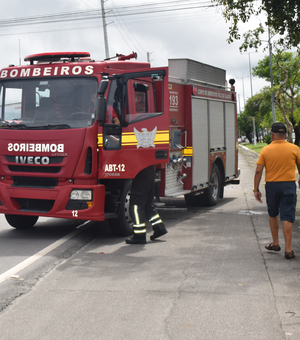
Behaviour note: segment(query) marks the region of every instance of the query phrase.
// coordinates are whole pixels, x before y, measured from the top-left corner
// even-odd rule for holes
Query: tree
[[[249,117],[255,117],[255,122],[256,130],[261,127],[262,129],[271,127],[272,123],[272,113],[271,100],[270,87],[264,87],[261,91],[253,96],[247,100],[245,107],[244,114]]]
[[[253,127],[252,118],[248,116],[243,112],[238,115],[238,128],[241,134],[245,135],[250,142],[251,143],[252,143],[252,139]]]
[[[299,46],[300,41],[300,37],[299,33],[300,29],[300,19],[299,21],[300,5],[299,0],[280,1],[276,0],[263,0],[260,2],[253,0],[245,0],[241,1],[237,0],[210,0],[223,6],[222,12],[226,22],[231,22],[231,26],[229,28],[229,35],[228,42],[232,42],[241,38],[238,27],[239,23],[247,23],[251,17],[255,17],[264,12],[267,16],[265,24],[270,29],[280,36],[278,43],[288,49]],[[258,30],[255,29],[257,34],[263,33],[263,29],[262,25],[258,25]],[[261,42],[257,35],[256,41],[260,46]]]
[[[228,43],[232,42],[241,38],[239,31],[239,24],[248,22],[250,18],[255,17],[262,13],[266,14],[267,19],[264,24],[268,27],[269,38],[268,39],[268,45],[271,53],[273,47],[275,51],[272,55],[274,59],[277,70],[277,81],[272,91],[275,95],[275,103],[280,110],[288,129],[288,140],[292,143],[292,132],[294,128],[296,136],[295,142],[298,146],[300,141],[299,130],[300,123],[298,117],[294,116],[298,111],[295,105],[295,100],[299,91],[299,78],[298,74],[299,64],[299,51],[291,59],[289,55],[285,55],[282,51],[297,48],[300,43],[300,4],[299,0],[280,1],[278,0],[262,0],[258,2],[254,0],[210,0],[223,6],[222,12],[226,22],[230,21],[229,34]],[[266,31],[262,23],[255,28],[247,32],[243,35],[244,39],[240,49],[246,51],[250,48],[257,48],[262,45],[261,35]],[[265,63],[271,61],[267,56],[262,64],[260,69],[255,75],[259,75],[266,80],[270,80],[270,66]],[[272,34],[272,45],[270,36]]]
[[[255,120],[256,134],[258,140],[259,135],[258,131],[260,127],[263,131],[266,128],[270,128],[272,124],[272,113],[270,87],[265,87],[258,93],[249,98],[246,103],[244,112],[243,113],[248,119],[252,121],[254,116]]]
[[[273,55],[273,77],[275,97],[275,102],[283,117],[288,129],[288,140],[292,143],[292,132],[295,131],[295,144],[299,146],[300,138],[300,119],[298,101],[295,100],[299,97],[300,89],[300,57],[298,53],[286,52],[279,52],[275,55]],[[270,81],[270,59],[268,55],[265,58],[259,61],[256,67],[253,67],[253,75],[257,76],[266,80],[266,81]]]

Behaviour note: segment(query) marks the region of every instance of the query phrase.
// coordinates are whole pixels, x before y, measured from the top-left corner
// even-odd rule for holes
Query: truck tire
[[[126,181],[123,187],[120,197],[120,210],[119,215],[117,218],[113,219],[109,219],[108,221],[111,232],[116,236],[128,236],[133,234],[132,220],[131,219],[129,211],[130,195],[131,184],[132,182],[133,181],[129,180],[127,181]]]
[[[8,223],[13,227],[17,229],[28,229],[33,227],[37,221],[39,217],[37,216],[19,215],[15,215],[5,214],[5,217]]]
[[[220,196],[221,184],[221,179],[220,172],[218,167],[215,163],[212,168],[210,183],[211,183],[210,187],[205,190],[205,192],[203,196],[204,202],[206,206],[212,206],[216,205],[218,200]]]
[[[203,194],[199,195],[185,195],[185,201],[187,205],[191,207],[208,206],[212,206],[216,205],[218,200],[220,196],[221,189],[221,179],[220,172],[218,166],[214,164],[212,169],[211,176],[211,181],[210,179],[211,184],[210,187],[206,188]]]

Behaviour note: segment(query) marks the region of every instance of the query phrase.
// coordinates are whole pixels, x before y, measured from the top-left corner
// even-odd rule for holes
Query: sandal
[[[285,257],[286,259],[290,259],[295,258],[295,255],[293,251],[289,252],[285,252]]]
[[[272,245],[272,243],[270,243],[270,245],[264,247],[268,250],[279,251],[281,250],[281,247],[278,245]]]

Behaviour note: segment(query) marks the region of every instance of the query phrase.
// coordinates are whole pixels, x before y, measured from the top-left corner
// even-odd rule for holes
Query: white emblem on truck
[[[150,133],[147,129],[148,128],[142,128],[142,132],[139,131],[135,128],[134,127],[134,132],[137,140],[138,142],[137,148],[141,147],[145,148],[154,147],[155,149],[154,140],[156,136],[157,128],[156,126]]]

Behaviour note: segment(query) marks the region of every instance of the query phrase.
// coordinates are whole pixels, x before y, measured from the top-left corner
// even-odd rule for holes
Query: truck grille
[[[32,165],[32,166],[24,164],[16,164],[16,157],[11,155],[6,155],[6,160],[11,163],[14,163],[8,165],[8,169],[13,172],[23,172],[34,173],[32,172],[39,173],[58,173],[61,169],[62,168],[58,166]],[[63,162],[64,157],[49,157],[49,164],[59,164]]]
[[[47,166],[49,167],[43,166],[31,166],[13,165],[9,165],[8,168],[10,171],[15,172],[22,172],[33,173],[31,172],[40,173],[58,173],[61,169],[61,167]]]
[[[53,206],[55,201],[53,200],[47,200],[33,199],[29,199],[19,198],[17,199],[20,206],[20,209],[18,210],[27,211],[31,211],[47,213],[48,212],[52,209]]]
[[[48,178],[30,177],[12,176],[13,184],[12,186],[18,187],[37,188],[45,188],[52,189],[56,186],[58,185],[58,179],[56,178]]]

